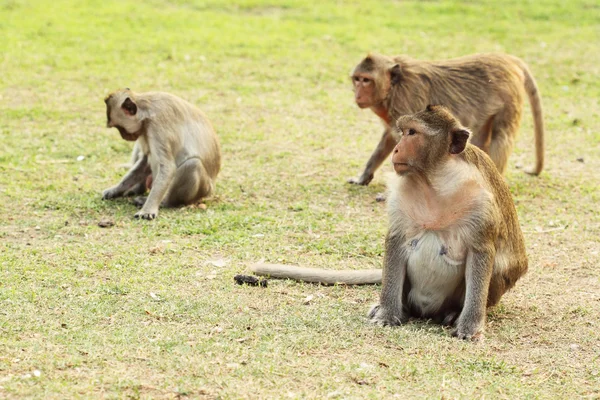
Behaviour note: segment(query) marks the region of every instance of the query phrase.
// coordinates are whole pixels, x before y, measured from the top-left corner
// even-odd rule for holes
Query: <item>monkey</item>
[[[523,91],[527,93],[533,114],[536,162],[534,166],[525,170],[528,174],[539,175],[543,169],[544,159],[544,129],[540,94],[535,80],[525,62],[514,56],[506,54],[479,54],[441,61],[419,61],[406,56],[392,57],[370,53],[353,70],[351,77],[357,107],[370,109],[383,121],[384,133],[368,161],[360,177],[348,179],[349,184],[368,185],[373,178],[375,172],[395,147],[397,140],[394,136],[395,129],[391,126],[401,115],[412,114],[422,109],[428,104],[445,104],[464,126],[472,130],[472,143],[490,155],[500,173],[504,174],[516,135],[519,129],[523,104]]]
[[[387,203],[389,226],[385,241],[385,251],[380,300],[368,313],[369,321],[378,325],[393,326],[404,324],[411,318],[426,318],[445,325],[455,325],[451,335],[466,340],[478,340],[483,337],[486,309],[497,304],[503,294],[513,287],[517,281],[529,269],[523,236],[518,220],[516,209],[506,182],[488,155],[469,141],[471,133],[445,106],[430,105],[424,110],[400,117],[396,124],[399,140],[393,150],[392,159],[395,173],[388,185]],[[256,273],[298,279],[309,276],[312,281],[330,279],[332,271],[313,269],[305,271],[286,266],[258,264],[250,268]],[[366,283],[367,277],[373,278],[373,271],[351,271],[355,282]],[[350,274],[344,275],[347,271],[334,271],[339,282],[347,281]]]
[[[149,189],[148,197],[136,197],[134,203],[142,208],[133,217],[151,220],[157,217],[159,206],[172,207],[192,204],[209,195],[214,191],[216,178],[221,168],[221,154],[219,141],[209,120],[197,107],[174,95],[162,92],[135,93],[128,88],[115,91],[105,98],[108,128],[116,128],[123,139],[135,142],[131,157],[132,167],[118,184],[105,190],[102,197],[104,200],[133,195],[142,195]]]

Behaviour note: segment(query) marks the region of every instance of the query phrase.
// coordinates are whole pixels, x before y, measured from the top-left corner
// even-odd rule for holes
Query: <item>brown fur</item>
[[[393,148],[391,137],[395,131],[390,126],[390,121],[396,121],[400,116],[414,113],[425,108],[426,104],[442,104],[449,108],[462,124],[473,131],[472,143],[488,153],[502,175],[520,125],[524,91],[528,95],[534,120],[536,164],[526,172],[537,175],[542,171],[544,158],[544,133],[541,102],[537,86],[526,64],[517,57],[504,54],[481,54],[440,61],[418,61],[405,56],[390,57],[371,53],[354,68],[352,75],[357,105],[362,108],[369,108],[382,119],[385,129],[382,139],[370,158],[361,177],[348,182],[367,185],[373,177],[374,173]]]
[[[157,216],[159,205],[170,207],[194,203],[207,196],[213,191],[216,177],[220,169],[221,159],[219,142],[210,122],[200,110],[191,104],[171,94],[160,92],[135,93],[128,89],[115,91],[105,98],[107,110],[107,127],[116,127],[123,139],[136,142],[132,154],[132,162],[133,166],[119,184],[104,191],[103,198],[108,199],[134,194],[143,194],[150,188],[149,197],[138,197],[135,202],[143,208],[135,214],[135,218],[153,219]]]

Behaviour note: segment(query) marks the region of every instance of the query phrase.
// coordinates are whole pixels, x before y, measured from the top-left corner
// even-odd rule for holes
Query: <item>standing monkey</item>
[[[134,217],[151,220],[157,216],[159,205],[169,207],[192,204],[209,195],[214,189],[216,177],[220,169],[220,146],[212,126],[203,113],[193,105],[176,96],[161,92],[135,93],[126,88],[115,92],[106,97],[105,102],[107,109],[107,127],[116,127],[124,140],[136,141],[132,155],[133,166],[119,184],[103,191],[103,199],[111,199],[128,195],[140,195],[151,189],[148,197],[137,197],[135,203],[143,207]]]
[[[408,321],[409,317],[428,318],[446,325],[455,324],[453,335],[462,339],[477,340],[483,333],[487,307],[494,306],[527,270],[528,264],[524,242],[515,207],[506,183],[487,155],[468,141],[470,132],[443,106],[428,106],[424,111],[401,117],[397,123],[399,140],[393,151],[392,160],[396,174],[388,188],[388,203],[389,229],[386,237],[382,292],[379,305],[374,306],[368,315],[371,322],[383,325],[399,325]],[[333,276],[342,283],[353,277],[352,283],[368,283],[379,278],[374,271],[330,271],[273,265],[260,264],[252,267],[256,273],[299,279],[307,275],[309,281],[325,281]]]
[[[536,83],[526,64],[517,57],[503,54],[481,54],[441,61],[418,61],[405,56],[390,57],[376,54],[370,54],[355,67],[352,76],[356,104],[361,108],[369,108],[381,118],[385,128],[382,138],[367,163],[363,173],[358,179],[352,178],[347,182],[367,186],[373,178],[376,170],[391,152],[397,142],[391,125],[400,116],[414,113],[425,108],[426,104],[442,104],[448,107],[461,123],[473,132],[472,143],[489,154],[499,171],[503,174],[520,125],[524,89],[529,99],[534,121],[536,162],[534,167],[525,171],[536,176],[542,171],[544,159],[544,132],[541,101]]]

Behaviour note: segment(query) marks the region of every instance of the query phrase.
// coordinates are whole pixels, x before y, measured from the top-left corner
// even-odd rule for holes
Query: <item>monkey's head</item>
[[[397,83],[400,77],[400,66],[390,57],[373,53],[369,53],[354,69],[351,75],[356,104],[361,108],[371,107],[380,105],[388,96],[391,86]]]
[[[398,134],[400,138],[392,154],[392,160],[396,174],[403,175],[415,172],[427,173],[448,159],[462,153],[466,146],[471,132],[460,123],[446,107],[435,105],[429,105],[426,109],[411,115],[406,115],[399,118],[396,123]]]
[[[142,121],[138,113],[138,107],[135,100],[135,95],[130,89],[126,88],[114,92],[108,95],[105,99],[107,118],[107,127],[114,127],[118,129],[123,139],[130,141],[135,141],[141,135]]]

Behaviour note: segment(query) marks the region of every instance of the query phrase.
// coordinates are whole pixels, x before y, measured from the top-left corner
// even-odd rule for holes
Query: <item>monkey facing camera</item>
[[[134,217],[150,220],[156,218],[159,207],[174,207],[196,203],[213,192],[217,175],[220,169],[221,157],[218,139],[209,120],[197,107],[174,95],[162,92],[135,93],[128,89],[122,89],[114,92],[105,98],[107,117],[107,126],[116,128],[123,139],[135,142],[132,154],[132,167],[118,184],[104,191],[102,198],[106,200],[125,196],[138,195],[133,202],[142,208]],[[150,189],[147,197],[140,196]]]
[[[380,301],[368,314],[370,321],[382,325],[401,325],[411,317],[428,318],[446,325],[454,325],[453,335],[462,339],[477,340],[483,335],[487,307],[494,306],[527,270],[528,264],[523,237],[512,198],[507,185],[487,154],[468,142],[470,132],[443,106],[428,106],[424,111],[402,117],[397,120],[397,133],[399,141],[393,150],[392,160],[396,174],[388,186],[388,206],[389,228],[385,243],[385,254]]]
[[[345,270],[339,271],[260,263],[250,267],[255,274],[329,284],[366,284],[383,282],[380,303],[372,308],[367,317],[373,323],[386,326],[400,325],[412,318],[426,318],[445,325],[454,325],[453,335],[466,340],[477,340],[483,336],[487,307],[494,306],[527,270],[528,264],[523,237],[512,198],[506,183],[488,155],[468,141],[471,132],[461,124],[444,106],[428,106],[424,111],[398,118],[396,134],[399,139],[393,149],[392,160],[396,174],[388,184],[388,231],[385,242],[384,270]]]

